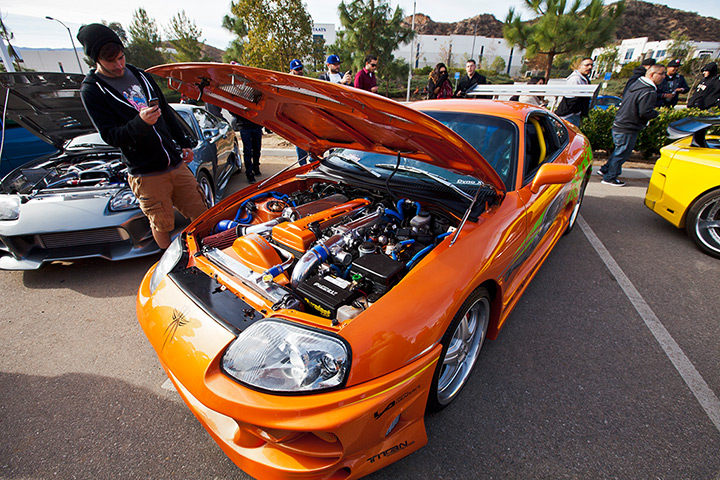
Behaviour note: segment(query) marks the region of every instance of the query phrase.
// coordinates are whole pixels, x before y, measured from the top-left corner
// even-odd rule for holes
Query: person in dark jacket
[[[658,88],[658,100],[655,106],[674,108],[678,101],[679,94],[684,94],[688,93],[690,89],[685,79],[678,71],[681,64],[680,60],[675,59],[669,62],[667,66],[667,73],[665,78]]]
[[[588,115],[591,98],[587,97],[579,97],[567,96],[563,97],[557,108],[555,113],[563,119],[579,128],[581,124],[582,119]],[[567,85],[590,85],[590,80],[589,76],[592,70],[594,62],[589,56],[581,59],[576,69],[567,77],[566,81]]]
[[[118,36],[106,26],[99,23],[81,26],[77,36],[87,56],[96,62],[96,68],[91,70],[83,80],[80,93],[85,108],[104,141],[121,150],[123,162],[128,166],[128,183],[149,221],[153,237],[160,248],[165,249],[170,245],[170,235],[174,228],[174,206],[186,217],[193,220],[207,209],[203,194],[194,176],[185,163],[192,161],[194,141],[188,138],[158,86],[149,74],[125,62],[124,47]]]
[[[642,61],[640,66],[633,69],[631,77],[628,80],[621,95],[623,99],[629,87],[636,81],[640,78],[645,76],[647,71],[649,67],[656,64],[656,60],[651,58],[647,58]]]
[[[661,65],[654,65],[649,67],[645,75],[629,87],[615,118],[612,129],[612,135],[615,148],[605,164],[596,172],[603,177],[602,184],[621,187],[626,184],[618,179],[622,170],[622,166],[632,153],[640,131],[645,127],[650,119],[657,117],[659,114],[654,108],[657,98],[657,87],[665,77],[665,67]]]
[[[449,81],[447,69],[444,63],[438,63],[430,74],[427,87],[428,93],[428,99],[444,99],[452,97],[452,87]]]
[[[477,72],[477,65],[474,59],[469,59],[466,63],[466,75],[459,79],[454,95],[456,97],[465,97],[468,91],[477,85],[483,85],[488,83],[486,77]],[[480,96],[476,98],[493,98],[490,96]]]
[[[693,108],[708,109],[712,107],[720,107],[720,79],[718,76],[718,68],[716,62],[710,62],[702,68],[704,78],[698,86],[695,92],[689,100],[687,106]]]

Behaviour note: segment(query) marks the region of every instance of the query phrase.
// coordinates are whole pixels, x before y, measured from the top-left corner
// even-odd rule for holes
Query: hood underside
[[[3,101],[8,90],[7,116],[56,148],[61,148],[66,141],[79,135],[94,132],[95,128],[85,110],[80,97],[80,87],[85,75],[78,74],[24,72],[0,73],[0,84]]]
[[[428,162],[463,175],[471,175],[503,192],[506,188],[495,171],[476,150],[461,137],[441,123],[418,111],[381,96],[358,89],[315,79],[237,65],[204,63],[166,65],[150,68],[149,72],[167,78],[169,86],[192,98],[219,106],[264,126],[314,155],[321,156],[330,148],[347,148],[389,155],[400,155]]]

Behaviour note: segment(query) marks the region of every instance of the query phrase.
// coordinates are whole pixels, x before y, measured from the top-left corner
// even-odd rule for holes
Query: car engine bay
[[[273,310],[288,308],[300,310],[328,319],[337,324],[356,317],[390,290],[426,255],[457,228],[458,220],[440,209],[408,198],[393,199],[389,194],[339,184],[319,182],[289,194],[273,191],[258,194],[240,203],[235,209],[235,218],[216,221],[211,233],[201,239],[203,255],[216,267],[238,279],[248,287],[273,303]]]

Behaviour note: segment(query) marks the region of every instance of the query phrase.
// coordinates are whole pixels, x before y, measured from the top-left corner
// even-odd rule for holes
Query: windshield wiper
[[[351,157],[347,157],[337,153],[334,153],[332,156],[336,157],[353,164],[354,165],[369,173],[377,178],[381,178],[381,175],[377,172],[364,165],[357,160]]]
[[[456,186],[445,178],[418,168],[404,165],[405,166],[398,166],[396,170],[420,174],[425,176],[449,188],[468,200],[473,200],[474,197]],[[396,165],[386,164],[376,164],[375,167],[380,168],[394,170],[396,169]],[[482,181],[478,180],[480,183],[478,186],[478,190],[485,185]]]

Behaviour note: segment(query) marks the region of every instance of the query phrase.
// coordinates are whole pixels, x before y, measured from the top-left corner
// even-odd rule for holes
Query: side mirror
[[[569,183],[575,177],[576,169],[574,165],[545,163],[541,166],[537,172],[530,186],[531,193],[537,193],[542,185],[557,184],[562,184]]]

